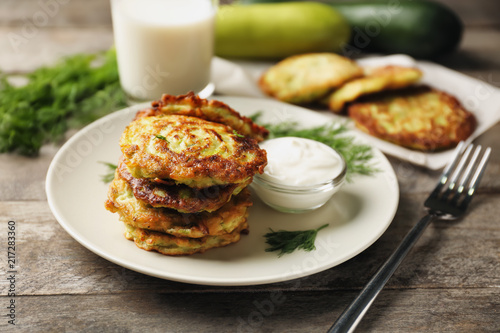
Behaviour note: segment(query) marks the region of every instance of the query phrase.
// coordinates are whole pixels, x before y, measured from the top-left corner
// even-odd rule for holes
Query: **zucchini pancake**
[[[263,172],[266,160],[266,153],[259,148],[257,142],[236,132],[233,128],[225,125],[208,121],[195,117],[175,115],[162,115],[158,116],[141,117],[133,121],[125,130],[120,140],[121,149],[125,159],[125,163],[134,178],[156,178],[173,180],[178,184],[184,184],[194,187],[202,187],[247,182],[257,172]]]
[[[268,131],[219,101],[207,101],[191,93],[178,96],[164,95],[161,100],[153,102],[151,107],[140,111],[124,131],[120,139],[122,154],[109,189],[105,209],[117,214],[126,227],[125,237],[144,250],[153,250],[166,255],[186,255],[203,252],[211,248],[224,246],[238,241],[241,234],[248,234],[248,209],[252,204],[247,187],[256,173],[262,173],[267,163],[266,152],[258,147],[258,142],[266,138]]]
[[[152,102],[152,107],[138,112],[136,117],[164,115],[181,115],[195,117],[229,126],[242,135],[250,137],[260,142],[264,140],[268,135],[269,131],[263,127],[256,124],[250,119],[241,115],[224,103],[216,100],[210,100],[202,99],[191,92],[185,95],[176,96],[164,94],[159,101]]]
[[[355,100],[361,96],[387,90],[394,90],[408,87],[419,81],[422,76],[422,72],[418,68],[389,65],[391,66],[371,68],[365,69],[365,76],[348,82],[333,92],[328,98],[329,109],[336,113],[340,113],[344,108],[345,104]]]
[[[346,82],[363,75],[363,70],[357,63],[350,59],[333,53],[311,53],[288,57],[273,66],[262,75],[259,81],[259,86],[265,93],[282,101],[296,104],[309,103],[317,100],[323,97],[335,88],[339,87]]]
[[[153,180],[145,178],[135,178],[131,175],[122,159],[117,167],[118,177],[126,181],[133,192],[134,197],[154,207],[158,207],[171,208],[183,213],[193,213],[203,211],[213,212],[228,202],[232,195],[236,195],[248,185],[250,181],[238,184],[216,185],[203,188],[194,188],[182,184],[176,185],[175,182],[158,179]]]
[[[156,208],[136,198],[125,180],[117,176],[111,184],[106,207],[110,211],[118,213],[121,221],[132,226],[145,229],[157,231],[180,237],[199,238],[209,235],[223,235],[231,232],[241,224],[246,221],[247,213],[247,208],[251,206],[250,196],[248,189],[244,189],[239,195],[235,196],[218,210],[210,213],[206,212],[202,212],[189,214],[182,214],[175,210],[164,208]]]
[[[241,234],[247,233],[248,227],[247,223],[245,222],[232,232],[222,235],[208,236],[201,238],[176,237],[166,234],[134,227],[130,225],[126,225],[125,237],[130,240],[133,240],[136,245],[140,248],[149,251],[153,250],[166,255],[185,255],[197,253],[201,253],[212,248],[222,247],[236,242],[240,240]]]
[[[392,92],[382,93],[363,98],[348,107],[349,116],[355,123],[358,128],[367,133],[379,138],[407,148],[425,151],[438,151],[456,146],[459,142],[468,138],[476,128],[476,119],[473,114],[465,109],[456,98],[442,91],[425,86],[420,86]]]

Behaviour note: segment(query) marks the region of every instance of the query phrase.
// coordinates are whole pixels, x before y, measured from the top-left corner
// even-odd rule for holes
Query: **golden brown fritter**
[[[298,104],[312,102],[324,96],[334,88],[338,87],[350,80],[359,77],[363,75],[363,69],[356,63],[350,59],[333,53],[312,53],[307,54],[292,56],[285,59],[273,66],[263,74],[259,81],[259,85],[264,92],[282,101]]]
[[[343,109],[345,104],[355,100],[361,96],[386,90],[391,90],[405,88],[417,82],[422,77],[422,73],[418,68],[395,66],[392,65],[378,68],[368,69],[365,76],[355,79],[346,83],[332,93],[328,99],[329,109],[339,114]]]
[[[163,115],[180,115],[196,117],[210,121],[226,125],[236,130],[239,134],[253,138],[259,142],[264,140],[268,136],[269,132],[267,129],[254,123],[251,119],[241,115],[224,103],[216,100],[202,99],[191,92],[185,95],[174,96],[165,94],[159,101],[152,102],[152,107],[138,112],[136,117],[154,116]]]
[[[256,172],[262,173],[267,162],[265,150],[260,149],[255,140],[238,134],[230,127],[198,118],[178,115],[141,117],[133,121],[124,131],[120,140],[120,146],[130,173],[136,178],[151,178],[172,179],[178,184],[185,184],[192,187],[202,188],[212,186],[248,182]]]
[[[177,185],[172,182],[165,182],[160,179],[136,178],[132,177],[122,159],[121,158],[117,170],[119,177],[125,180],[131,188],[135,197],[136,198],[154,207],[159,207],[170,208],[183,213],[194,213],[203,211],[212,212],[218,209],[228,202],[232,196],[237,194],[251,182],[244,183],[213,186],[206,188],[193,188],[183,184]]]
[[[230,233],[222,235],[212,236],[206,236],[202,238],[194,238],[174,237],[170,235],[159,232],[152,231],[134,227],[126,224],[125,238],[134,241],[137,247],[149,251],[156,251],[162,254],[171,256],[190,255],[196,253],[202,253],[209,249],[226,246],[239,241],[242,234],[248,234],[248,226],[246,222],[240,225]]]
[[[476,126],[476,120],[473,114],[463,108],[457,99],[447,93],[427,87],[416,87],[403,90],[373,95],[349,106],[348,112],[358,128],[378,138],[406,147],[426,151],[440,150],[456,146],[460,141],[468,138],[473,132]]]
[[[187,214],[181,213],[171,209],[165,208],[155,208],[135,198],[132,190],[126,181],[116,172],[115,177],[109,188],[108,197],[105,206],[107,210],[119,214],[120,220],[135,227],[167,233],[174,236],[196,238],[204,237],[208,235],[224,235],[232,232],[233,230],[246,221],[248,214],[248,209],[252,204],[249,190],[245,189],[216,211],[211,213],[206,212]]]

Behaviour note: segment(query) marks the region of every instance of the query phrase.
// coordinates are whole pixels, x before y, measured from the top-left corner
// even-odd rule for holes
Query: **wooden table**
[[[92,253],[69,236],[57,222],[48,207],[44,187],[47,168],[58,147],[43,147],[40,157],[30,158],[8,154],[0,155],[0,237],[3,251],[1,257],[0,331],[34,332],[38,331],[113,332],[325,332],[422,214],[422,202],[435,183],[439,172],[426,170],[395,159],[390,160],[397,174],[401,193],[400,203],[395,219],[382,237],[363,253],[339,266],[305,278],[288,282],[248,287],[215,287],[184,284],[151,277],[122,268]],[[500,179],[500,123],[475,141],[493,148],[494,152],[480,189],[469,214],[459,222],[439,222],[432,224],[374,303],[359,326],[359,332],[491,332],[500,330]],[[108,2],[100,0],[46,1],[24,0],[3,0],[0,5],[0,70],[10,73],[25,73],[43,64],[52,63],[62,55],[107,49],[113,42]],[[445,0],[464,19],[466,30],[460,51],[439,61],[446,66],[500,87],[500,5],[496,0],[459,1]],[[10,298],[7,294],[10,287],[7,271],[7,229],[9,219],[16,222],[18,271],[16,277],[16,326],[8,324]],[[38,24],[21,44],[12,44],[8,34],[22,33],[40,10],[49,13],[49,19]],[[277,294],[280,301],[273,303],[269,301]]]

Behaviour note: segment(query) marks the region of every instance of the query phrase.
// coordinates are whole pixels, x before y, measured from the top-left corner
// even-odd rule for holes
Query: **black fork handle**
[[[382,289],[411,249],[418,240],[432,220],[437,216],[433,214],[428,214],[421,219],[408,233],[397,248],[386,261],[378,270],[357,297],[344,311],[333,325],[328,331],[330,333],[342,333],[353,332],[357,325]]]

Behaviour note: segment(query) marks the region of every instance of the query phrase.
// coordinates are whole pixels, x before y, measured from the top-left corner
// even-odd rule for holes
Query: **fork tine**
[[[453,158],[446,166],[443,171],[442,176],[446,175],[448,177],[454,167],[458,161],[462,153],[465,148],[465,143],[464,141],[460,141],[458,145],[456,147],[453,154]]]
[[[459,161],[464,148],[465,143],[464,141],[460,141],[458,145],[456,147],[454,151],[452,160],[446,165],[440,177],[440,179],[438,183],[434,189],[431,194],[431,196],[437,196],[440,191],[441,193],[441,191],[443,187],[448,181],[451,172],[457,163]]]
[[[460,156],[460,159],[450,178],[449,183],[446,190],[443,195],[445,197],[449,196],[449,195],[455,188],[458,179],[461,174],[466,162],[467,162],[468,158],[473,147],[473,144],[470,144],[466,149],[464,153]],[[451,173],[451,168],[450,171]]]
[[[485,151],[471,181],[470,181],[468,190],[467,191],[466,196],[463,202],[462,203],[462,207],[465,209],[471,201],[476,189],[479,184],[485,169],[491,153],[491,149],[489,146]]]
[[[473,155],[469,161],[465,170],[460,179],[460,182],[452,199],[452,203],[456,205],[465,188],[466,183],[469,182],[471,176],[473,171],[473,168],[476,163],[476,161],[482,148],[479,144],[474,151]],[[463,155],[466,157],[461,160],[461,163],[464,164],[469,154],[473,147],[472,143],[468,148],[466,154]],[[458,174],[457,177],[458,179]]]

